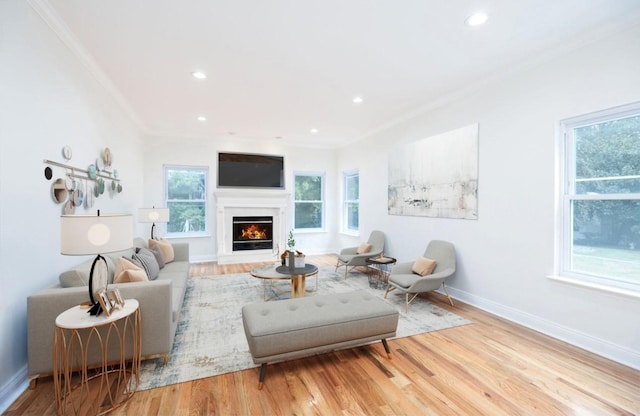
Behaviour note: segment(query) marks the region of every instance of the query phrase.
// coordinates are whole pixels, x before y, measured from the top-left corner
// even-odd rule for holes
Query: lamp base
[[[102,309],[101,305],[98,303],[96,303],[91,306],[87,313],[88,313],[93,316],[98,316],[103,312]]]

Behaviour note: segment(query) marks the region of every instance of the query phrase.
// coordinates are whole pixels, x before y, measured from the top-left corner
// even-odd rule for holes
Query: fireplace
[[[233,237],[232,251],[257,250],[271,250],[273,247],[273,216],[234,216],[232,229]]]
[[[227,189],[215,191],[214,195],[216,200],[216,230],[217,258],[218,264],[227,264],[276,261],[278,254],[286,245],[287,223],[287,211],[290,201],[290,194],[283,191],[263,190],[244,190]],[[264,245],[270,247],[266,249],[257,249],[256,245],[259,241],[244,241],[241,246],[254,246],[244,250],[234,249],[234,243],[241,240],[236,238],[233,221],[237,217],[269,217],[272,221],[270,242]],[[260,242],[259,247],[265,242]]]

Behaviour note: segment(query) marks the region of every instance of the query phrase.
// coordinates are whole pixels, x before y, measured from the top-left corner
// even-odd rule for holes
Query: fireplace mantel
[[[278,252],[284,248],[286,239],[287,210],[290,200],[290,194],[284,191],[262,190],[230,190],[213,192],[216,202],[217,260],[219,264],[227,264],[249,262],[276,261]],[[268,250],[233,251],[233,237],[232,222],[234,216],[273,216],[273,237],[274,249]]]

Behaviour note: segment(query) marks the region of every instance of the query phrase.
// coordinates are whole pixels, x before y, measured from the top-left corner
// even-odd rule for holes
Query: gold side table
[[[122,308],[114,310],[110,315],[90,316],[86,309],[76,306],[64,311],[56,318],[53,345],[53,376],[57,410],[57,414],[102,415],[121,406],[133,396],[139,384],[139,373],[141,357],[141,320],[138,300],[128,298]]]

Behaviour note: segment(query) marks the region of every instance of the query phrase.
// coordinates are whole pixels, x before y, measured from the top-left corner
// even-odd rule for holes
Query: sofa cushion
[[[131,261],[123,257],[118,259],[114,280],[114,283],[118,283],[141,282],[149,280],[147,275],[143,268],[136,265]]]
[[[139,262],[147,274],[149,280],[155,280],[158,276],[160,268],[154,254],[149,250],[145,248],[136,248],[135,252],[132,256],[133,260],[137,260],[136,264]]]
[[[173,247],[169,242],[163,239],[159,240],[151,239],[147,242],[149,243],[149,247],[158,246],[165,260],[165,264],[174,261],[175,257]]]
[[[91,267],[95,258],[92,258],[66,271],[62,272],[59,276],[60,285],[63,287],[71,287],[88,286],[88,284]],[[113,260],[110,257],[104,256],[107,264],[108,274],[108,282],[111,283],[113,282],[115,268]]]
[[[422,276],[428,275],[432,273],[436,265],[436,261],[432,259],[429,259],[422,256],[419,256],[413,264],[412,267],[412,272],[413,272]]]
[[[149,248],[149,249],[154,255],[160,269],[164,268],[165,264],[164,258],[162,253],[158,245],[154,245],[154,246]]]

